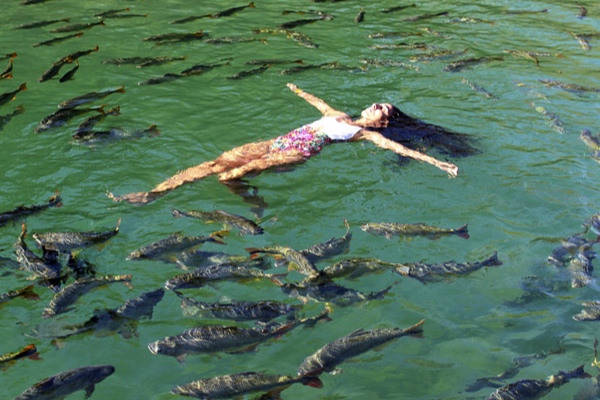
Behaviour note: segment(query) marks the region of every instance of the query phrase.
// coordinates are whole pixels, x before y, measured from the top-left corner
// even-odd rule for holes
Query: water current
[[[567,268],[548,264],[547,258],[562,240],[583,230],[582,224],[599,211],[599,163],[579,136],[583,129],[599,134],[598,93],[544,85],[543,80],[600,89],[600,7],[593,1],[423,1],[399,11],[381,12],[410,2],[359,1],[255,0],[255,6],[221,18],[204,18],[183,24],[169,23],[185,17],[208,14],[248,3],[171,0],[48,1],[30,5],[4,0],[0,17],[0,55],[14,53],[12,79],[0,80],[0,93],[12,92],[25,82],[28,88],[0,107],[1,116],[22,108],[0,131],[1,211],[42,203],[59,190],[64,205],[0,228],[0,255],[15,260],[13,249],[24,221],[30,234],[24,240],[39,255],[32,232],[112,230],[120,217],[120,233],[102,246],[82,249],[77,255],[94,265],[97,275],[132,274],[132,288],[114,283],[81,296],[70,311],[47,320],[40,315],[54,295],[47,287],[35,286],[36,300],[19,297],[0,305],[0,353],[15,351],[30,343],[36,344],[40,360],[20,359],[0,373],[0,398],[13,398],[42,379],[73,368],[102,364],[114,365],[115,372],[96,386],[92,399],[170,399],[172,387],[212,376],[250,371],[294,375],[303,359],[330,341],[359,329],[407,327],[425,318],[423,338],[404,337],[341,364],[342,374],[322,374],[323,389],[294,385],[280,394],[283,399],[484,399],[495,389],[489,386],[466,391],[477,379],[499,375],[511,368],[519,357],[538,355],[499,385],[525,378],[538,379],[582,365],[595,377],[593,345],[599,323],[575,321],[583,302],[600,298],[596,285],[573,288]],[[345,234],[345,219],[353,235],[348,252],[317,264],[319,268],[344,258],[367,257],[397,263],[477,262],[497,252],[502,265],[427,284],[387,271],[337,283],[368,293],[394,285],[384,298],[346,306],[332,305],[331,321],[293,330],[246,353],[191,355],[183,362],[147,351],[149,343],[200,325],[232,325],[233,321],[183,316],[179,297],[168,290],[150,319],[141,319],[133,336],[88,331],[59,342],[34,335],[89,320],[95,309],[116,308],[130,298],[164,286],[165,281],[183,272],[176,263],[125,260],[132,251],[178,232],[188,236],[208,235],[224,225],[170,216],[172,210],[223,210],[260,222],[264,235],[239,235],[233,227],[223,246],[207,243],[201,249],[245,256],[247,248],[280,245],[300,250]],[[291,171],[271,171],[248,179],[240,195],[213,177],[180,188],[153,203],[141,206],[113,202],[106,196],[150,189],[177,171],[213,158],[239,144],[272,138],[318,118],[320,113],[285,87],[289,81],[353,116],[374,102],[391,102],[409,115],[476,139],[477,155],[455,159],[430,149],[419,149],[459,165],[459,176],[453,179],[428,164],[406,161],[367,142],[335,144]],[[63,101],[86,93],[122,87],[126,90],[85,106],[120,107],[120,116],[108,116],[96,129],[142,130],[154,124],[161,134],[84,145],[71,137],[88,114],[38,134],[34,128]],[[273,282],[263,279],[243,283],[227,281],[185,291],[185,295],[201,301],[274,300],[302,306],[302,300],[284,294]],[[436,239],[374,236],[359,229],[366,222],[422,223],[452,229],[468,223],[470,239],[451,236]],[[283,34],[253,33],[257,29],[317,16],[311,10],[334,16],[292,28],[310,38],[312,48]],[[79,67],[72,80],[58,81],[75,64],[66,64],[54,79],[37,81],[60,57],[97,46],[98,50],[79,58]],[[150,86],[138,83],[200,64],[223,64],[205,73]],[[1,294],[29,285],[29,274],[7,264],[2,271]],[[117,57],[186,57],[166,64],[140,68],[103,62]],[[170,33],[188,33],[203,30],[205,38],[159,45],[144,38]],[[242,79],[227,79],[236,73],[254,68],[244,63],[261,58],[288,61]],[[592,381],[575,380],[549,393],[547,399],[572,399]],[[65,33],[50,32],[63,25],[98,22],[96,13],[122,9],[99,25]],[[453,72],[444,69],[455,60],[485,57],[502,57]],[[323,302],[307,301],[299,314],[307,318],[323,311]],[[205,40],[227,36],[260,39],[220,45]],[[71,19],[32,29],[15,29],[19,24],[67,18]],[[32,45],[77,31],[85,34],[48,46]],[[334,66],[281,74],[288,68],[335,62]],[[428,60],[423,57],[443,51],[464,53]],[[283,280],[298,282],[304,276],[293,270]],[[405,35],[380,38],[371,36],[394,31]],[[574,36],[587,33],[587,47]],[[285,273],[273,263],[267,273]],[[363,6],[364,21],[353,21]],[[380,48],[398,42],[409,46]],[[589,12],[581,18],[581,5]]]

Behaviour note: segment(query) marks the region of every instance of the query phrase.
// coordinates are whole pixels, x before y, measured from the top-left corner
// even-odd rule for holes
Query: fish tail
[[[22,83],[19,87],[18,90],[23,91],[27,90],[26,82]]]
[[[464,239],[469,239],[468,228],[468,224],[466,224],[456,229],[454,232],[456,235]]]
[[[52,195],[48,201],[50,207],[51,206],[59,208],[63,205],[61,195],[60,197],[60,192],[57,190],[53,196]]]
[[[583,364],[581,365],[575,369],[564,374],[567,379],[580,379],[591,378],[592,376],[584,371],[584,366]]]
[[[500,266],[504,264],[498,259],[498,255],[497,252],[493,252],[495,253],[487,259],[489,260],[486,260],[486,264],[489,266]]]
[[[250,2],[248,5],[249,8],[255,8],[255,4],[254,2]]]
[[[318,376],[303,376],[300,382],[304,385],[315,388],[321,388],[324,386],[323,383]]]
[[[221,244],[225,244],[224,239],[224,237],[229,235],[230,231],[225,229],[223,230],[217,231],[210,234],[209,237],[216,243]]]
[[[417,337],[422,337],[423,331],[422,325],[424,324],[425,320],[425,318],[417,323],[403,330],[405,334]]]

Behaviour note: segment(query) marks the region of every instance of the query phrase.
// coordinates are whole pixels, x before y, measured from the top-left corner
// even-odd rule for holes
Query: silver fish
[[[351,358],[359,355],[398,338],[405,336],[420,336],[423,331],[422,326],[426,320],[421,321],[405,329],[396,328],[390,329],[379,329],[369,330],[359,329],[347,335],[337,339],[327,344],[304,360],[298,369],[298,375],[303,376],[312,376],[319,375],[324,372],[332,372],[338,365]]]
[[[567,268],[571,276],[571,286],[574,288],[578,288],[589,285],[593,282],[593,278],[591,274],[593,270],[593,266],[589,257],[582,253],[578,253],[568,264]]]
[[[189,316],[199,316],[204,318],[208,317],[238,321],[247,321],[256,320],[262,322],[267,322],[279,317],[295,313],[300,307],[274,301],[260,301],[256,302],[240,301],[231,301],[216,303],[207,303],[188,298],[182,298],[181,305],[184,315]]]
[[[87,247],[102,244],[118,234],[121,217],[117,222],[116,226],[113,230],[102,232],[87,231],[85,232],[59,232],[33,233],[32,236],[41,248],[42,247],[55,249],[58,251],[69,251],[74,249]]]
[[[62,207],[62,200],[58,192],[50,197],[47,202],[43,204],[26,206],[24,205],[19,206],[14,209],[0,213],[0,226],[3,226],[10,222],[14,223],[20,219],[39,213],[48,209],[52,207]]]
[[[579,313],[573,316],[573,319],[577,321],[596,321],[600,320],[600,301],[592,301],[588,302],[581,303],[585,308]]]
[[[166,281],[165,288],[169,290],[175,290],[187,288],[199,288],[211,282],[222,280],[238,280],[245,281],[260,278],[271,278],[275,275],[266,274],[262,271],[241,267],[240,266],[226,263],[213,265],[205,268],[199,268],[188,273],[178,275]]]
[[[381,223],[368,223],[361,225],[361,229],[366,232],[376,235],[381,235],[389,239],[394,236],[423,236],[432,239],[437,239],[443,236],[452,235],[456,235],[467,240],[469,238],[468,229],[468,225],[466,224],[458,228],[454,229],[441,228],[420,223],[406,224],[387,222],[383,222]]]
[[[125,89],[123,85],[116,88],[112,88],[100,91],[95,92],[91,92],[69,99],[62,102],[58,104],[58,108],[63,109],[68,109],[73,108],[98,100],[115,93],[125,93]]]
[[[197,210],[181,211],[172,208],[172,216],[176,218],[183,217],[188,217],[200,219],[208,223],[215,222],[219,222],[234,226],[240,230],[240,235],[249,234],[256,235],[260,235],[264,233],[264,229],[254,222],[240,215],[232,214],[222,210],[217,210],[210,212],[201,211]]]
[[[58,260],[57,252],[48,249],[44,249],[44,257],[39,257],[29,249],[25,240],[27,233],[26,225],[22,223],[22,230],[17,241],[14,246],[14,248],[16,259],[22,269],[31,272],[37,276],[52,282],[60,280],[60,272],[62,267]],[[57,288],[53,283],[52,287]]]
[[[130,253],[126,260],[135,260],[152,259],[169,260],[174,258],[178,254],[198,247],[206,243],[211,243],[224,244],[223,237],[226,231],[213,232],[210,236],[185,236],[178,232],[165,239],[154,242]]]
[[[271,254],[279,258],[284,257],[290,264],[290,268],[296,269],[301,273],[310,277],[315,277],[319,275],[319,271],[311,260],[301,252],[294,249],[288,246],[277,245],[273,245],[262,248],[247,248],[246,250],[251,254],[262,253]]]

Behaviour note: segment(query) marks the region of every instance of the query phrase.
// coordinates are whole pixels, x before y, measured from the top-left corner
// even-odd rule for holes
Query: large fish
[[[589,147],[593,150],[596,151],[600,151],[600,137],[592,135],[591,131],[587,130],[582,130],[582,131],[580,135],[580,139]]]
[[[487,57],[475,57],[463,59],[453,62],[447,65],[443,70],[447,72],[456,72],[460,71],[465,68],[471,67],[483,63],[487,63],[495,61],[503,61],[505,58],[498,56],[489,56]]]
[[[10,222],[14,223],[19,220],[26,217],[39,213],[48,209],[52,207],[62,207],[62,200],[58,192],[52,196],[48,199],[47,203],[36,205],[24,206],[26,205],[21,205],[11,210],[0,213],[0,226],[3,226]]]
[[[218,376],[199,380],[183,385],[177,386],[171,390],[171,393],[185,396],[206,399],[215,399],[240,398],[247,393],[268,391],[271,399],[272,398],[286,388],[293,384],[298,383],[312,387],[321,388],[323,385],[318,377],[305,377],[299,376],[293,377],[286,375],[270,375],[260,372],[246,372],[237,374]]]
[[[45,71],[42,74],[38,80],[39,83],[44,82],[52,78],[58,74],[60,70],[65,64],[71,63],[75,61],[68,56],[64,56],[56,61]]]
[[[116,106],[104,112],[105,113],[100,113],[87,118],[82,123],[78,125],[76,132],[71,136],[76,140],[92,130],[94,127],[108,116],[120,116],[120,106]]]
[[[377,292],[365,293],[349,288],[340,285],[330,281],[320,282],[317,284],[298,284],[288,283],[284,284],[275,279],[270,279],[279,286],[280,286],[283,292],[288,294],[292,297],[296,297],[306,302],[310,299],[314,301],[332,303],[341,306],[346,306],[366,301],[377,299],[382,299],[394,285],[390,285],[385,289]]]
[[[314,263],[335,256],[349,252],[350,243],[352,236],[348,222],[344,221],[347,231],[342,237],[338,238],[334,237],[327,241],[322,243],[318,243],[306,249],[300,250],[300,253],[304,255],[308,260]]]
[[[97,22],[85,23],[80,23],[64,26],[51,30],[50,32],[55,33],[59,33],[79,31],[93,28],[95,26],[102,26],[106,25],[103,20],[101,20]]]
[[[256,302],[240,301],[231,301],[216,303],[210,303],[198,301],[190,298],[182,298],[181,305],[184,315],[189,316],[198,316],[204,318],[214,318],[238,321],[249,321],[254,320],[262,322],[268,322],[276,318],[296,313],[300,307],[279,302],[273,301],[260,301]]]
[[[396,328],[390,329],[379,329],[369,330],[359,329],[347,335],[337,339],[327,344],[305,359],[299,367],[298,372],[298,376],[313,376],[318,375],[324,372],[331,372],[335,370],[338,365],[351,358],[359,355],[398,338],[405,336],[421,336],[423,331],[422,326],[426,320],[423,320],[405,329]]]
[[[592,276],[593,266],[589,257],[582,253],[578,253],[569,263],[567,267],[571,277],[571,286],[574,288],[578,288],[592,284],[594,280]]]
[[[104,104],[103,106],[84,108],[67,108],[59,109],[51,114],[43,118],[38,124],[34,130],[37,133],[43,132],[52,128],[62,126],[72,119],[80,115],[90,112],[95,111],[95,112],[104,113]]]
[[[14,248],[16,259],[22,269],[32,273],[36,276],[42,278],[50,283],[51,288],[56,289],[60,283],[61,271],[62,266],[58,261],[58,255],[56,251],[50,250],[44,248],[44,252],[43,257],[39,257],[29,249],[25,240],[27,233],[26,225],[22,223],[22,230],[17,241],[14,246]]]
[[[290,268],[295,268],[301,273],[311,278],[317,277],[320,273],[312,261],[301,252],[294,249],[288,246],[278,245],[272,245],[262,248],[248,248],[246,249],[251,255],[259,253],[264,253],[273,255],[280,258],[283,257],[290,263]]]
[[[137,260],[150,259],[169,260],[173,258],[178,254],[198,247],[206,243],[225,244],[223,238],[225,231],[213,232],[210,236],[185,236],[180,233],[175,233],[167,238],[152,243],[130,253],[126,260]]]
[[[280,325],[270,325],[260,328],[243,328],[235,326],[202,326],[191,328],[176,336],[169,336],[151,343],[147,346],[151,353],[175,357],[179,362],[183,362],[186,355],[195,354],[225,352],[231,354],[252,351],[261,343],[271,338],[281,336],[294,328],[304,324],[310,326],[323,319],[330,320],[329,315],[330,309],[326,308],[320,315],[311,318],[299,319]]]
[[[19,25],[14,27],[14,29],[29,29],[41,27],[53,24],[60,22],[70,22],[70,18],[63,18],[61,19],[45,20],[28,23],[22,24]]]
[[[86,399],[92,395],[95,389],[95,385],[114,373],[115,369],[112,365],[98,365],[90,366],[80,367],[57,374],[42,380],[32,386],[19,395],[13,400],[42,400],[61,399],[77,391],[84,390]]]
[[[205,14],[197,16],[192,16],[177,20],[171,22],[171,24],[179,24],[184,23],[191,22],[198,19],[205,18],[218,18],[230,16],[237,12],[238,12],[246,8],[255,8],[254,2],[250,2],[249,4],[242,6],[238,6],[219,11],[215,12],[216,13]]]
[[[63,109],[69,109],[77,107],[103,98],[109,95],[116,93],[125,93],[125,89],[123,85],[118,87],[94,92],[90,92],[70,99],[64,101],[58,104],[58,108]]]
[[[367,223],[360,226],[362,230],[371,234],[384,236],[389,239],[394,236],[422,236],[431,239],[437,239],[443,236],[452,235],[456,235],[467,240],[469,237],[467,224],[455,229],[441,228],[420,223],[409,224],[405,224],[389,222],[383,222],[381,223]]]
[[[76,33],[63,36],[57,37],[40,42],[33,44],[32,47],[47,46],[53,45],[56,43],[62,42],[69,39],[77,37],[80,37],[84,35],[84,32],[80,32]]]
[[[328,266],[321,270],[321,277],[330,280],[337,278],[344,277],[348,279],[355,279],[367,273],[379,273],[385,271],[391,271],[399,264],[393,263],[385,262],[375,258],[358,258],[354,258],[344,259]]]
[[[535,380],[531,379],[525,379],[511,383],[500,388],[490,394],[487,400],[522,400],[529,399],[534,400],[542,398],[555,388],[559,387],[573,379],[578,379],[591,378],[591,376],[584,371],[583,364],[577,368],[571,371],[567,372],[560,371],[556,374],[552,375],[546,379]]]
[[[69,311],[71,307],[82,295],[100,287],[113,283],[122,282],[130,287],[130,284],[132,276],[130,273],[125,275],[109,275],[98,277],[86,278],[78,280],[62,288],[51,300],[48,306],[43,310],[42,315],[45,318],[53,317],[59,314]]]
[[[59,232],[33,233],[32,236],[41,247],[49,248],[64,252],[76,249],[102,244],[119,233],[119,227],[121,220],[119,217],[116,226],[113,230],[101,232],[90,231],[82,232]]]
[[[235,280],[246,281],[261,278],[272,278],[276,276],[267,274],[261,271],[243,267],[233,264],[224,263],[226,264],[218,264],[207,267],[199,268],[190,272],[178,275],[166,281],[165,288],[169,290],[175,290],[187,288],[199,288],[211,282],[215,282],[221,280]]]
[[[484,260],[476,262],[471,262],[459,263],[452,261],[442,263],[434,264],[416,263],[398,264],[395,269],[396,272],[404,276],[414,278],[425,284],[425,283],[438,281],[438,280],[458,275],[466,275],[487,266],[499,266],[503,264],[498,258],[496,251],[492,256]]]
[[[180,211],[176,209],[171,209],[172,216],[176,218],[183,217],[188,217],[200,219],[208,223],[214,222],[218,222],[234,226],[240,230],[240,235],[248,234],[255,235],[259,235],[264,233],[264,229],[254,222],[240,215],[232,214],[222,210],[217,210],[210,212],[196,210]]]
[[[210,252],[199,250],[195,250],[179,254],[174,260],[183,270],[191,267],[195,268],[208,267],[217,264],[229,264],[245,268],[256,268],[262,270],[266,270],[272,268],[272,260],[268,257],[252,257],[236,255],[222,252]]]

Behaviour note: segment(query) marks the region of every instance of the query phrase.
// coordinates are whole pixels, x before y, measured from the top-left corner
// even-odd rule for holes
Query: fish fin
[[[213,239],[215,243],[222,244],[224,245],[225,243],[223,239],[230,234],[230,230],[224,229],[212,233],[209,235],[211,239]]]
[[[246,353],[255,352],[259,343],[257,343],[242,348],[240,349],[226,352],[226,354],[242,354]]]
[[[251,8],[255,8],[255,4],[254,2],[250,2],[247,7]]]
[[[186,355],[184,354],[182,355],[180,355],[176,357],[176,360],[181,364],[185,364],[185,359]]]
[[[91,384],[85,388],[85,394],[84,399],[86,399],[90,398],[93,393],[95,389],[95,385],[93,384]]]
[[[304,385],[315,388],[321,388],[324,386],[323,383],[318,376],[308,376],[302,379],[301,383]]]
[[[33,289],[35,285],[28,285],[21,294],[22,297],[29,300],[39,300],[40,298],[40,296],[33,291]]]
[[[462,226],[456,229],[455,229],[454,233],[458,236],[464,239],[469,239],[468,228],[468,224],[466,224]]]

